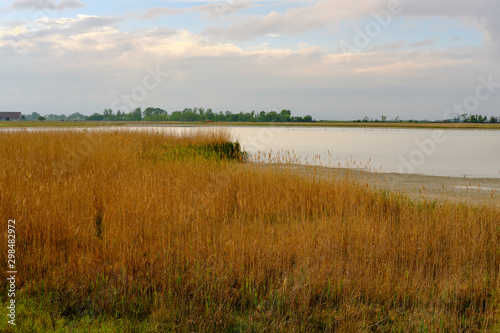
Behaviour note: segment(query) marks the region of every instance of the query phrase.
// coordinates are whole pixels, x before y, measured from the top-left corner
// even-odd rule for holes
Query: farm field
[[[146,332],[242,332],[445,331],[500,331],[500,208],[494,193],[470,201],[468,195],[450,198],[435,192],[430,196],[403,191],[397,187],[372,186],[377,180],[364,181],[364,174],[286,164],[267,166],[246,162],[238,144],[233,143],[227,131],[223,128],[179,135],[149,131],[82,131],[0,132],[0,220],[16,220],[17,296],[17,332],[71,331]],[[7,293],[0,293],[3,318],[7,313]],[[6,321],[0,321],[0,331],[13,331]],[[6,275],[0,282],[2,290],[9,289]],[[6,264],[8,252],[1,250],[0,261]],[[7,247],[7,227],[2,232]],[[445,185],[468,186],[458,182]],[[413,181],[415,189],[422,179]]]

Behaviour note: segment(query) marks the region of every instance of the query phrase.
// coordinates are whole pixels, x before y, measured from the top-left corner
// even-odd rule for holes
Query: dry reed
[[[227,142],[231,139],[224,131],[196,132],[188,136],[147,132],[111,131],[22,131],[0,134],[0,221],[16,218],[20,298],[34,300],[57,318],[101,318],[124,319],[148,323],[147,331],[421,331],[494,331],[499,329],[500,212],[497,207],[475,207],[462,204],[412,201],[402,196],[371,191],[345,179],[300,176],[285,168],[257,168],[250,164],[198,153],[184,159],[164,148],[198,146]],[[57,328],[59,321],[38,325]],[[0,251],[0,262],[6,262],[6,251]],[[6,291],[6,280],[2,279],[0,286]],[[1,301],[6,302],[6,293],[1,293]]]

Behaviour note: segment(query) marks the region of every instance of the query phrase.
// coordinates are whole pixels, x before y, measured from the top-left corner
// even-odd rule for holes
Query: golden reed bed
[[[0,262],[7,263],[7,221],[15,218],[17,225],[17,330],[22,331],[121,331],[125,332],[202,331],[286,332],[295,331],[499,331],[500,213],[498,207],[476,207],[458,203],[414,202],[407,198],[386,193],[375,193],[344,178],[302,176],[285,167],[264,169],[207,149],[231,141],[226,131],[200,132],[187,136],[149,132],[107,131],[45,131],[33,132],[0,133],[0,217],[5,244],[0,251]],[[7,292],[1,292],[2,318],[6,315]],[[0,330],[10,330],[7,320],[1,319]],[[7,279],[1,278],[1,290],[7,290]]]

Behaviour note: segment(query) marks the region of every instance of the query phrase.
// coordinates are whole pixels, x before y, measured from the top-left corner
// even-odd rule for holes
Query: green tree
[[[113,110],[111,109],[105,109],[103,112],[104,119],[109,120],[114,120],[115,116],[113,114]]]
[[[104,115],[102,115],[98,113],[94,113],[94,114],[88,117],[86,117],[86,120],[89,121],[100,121],[104,120]]]
[[[266,112],[264,111],[260,111],[258,118],[258,121],[261,122],[266,122],[267,120]]]
[[[283,122],[289,122],[291,119],[291,111],[289,110],[283,109],[280,114],[281,118],[280,120]]]
[[[118,110],[116,116],[116,120],[121,121],[119,120],[124,120],[125,118],[125,114],[122,114],[121,110]]]
[[[210,108],[206,110],[206,114],[205,115],[207,120],[213,121],[214,120],[214,116],[215,116],[212,109]]]
[[[86,118],[87,117],[82,114],[77,112],[72,114],[67,117],[68,120],[82,120]]]
[[[134,121],[141,121],[142,119],[142,112],[141,108],[137,108],[127,115],[127,120]]]

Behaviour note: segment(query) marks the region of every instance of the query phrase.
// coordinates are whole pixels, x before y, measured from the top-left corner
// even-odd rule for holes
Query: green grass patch
[[[186,160],[200,158],[208,160],[231,160],[242,161],[246,155],[242,150],[238,142],[216,142],[218,143],[170,145],[162,145],[157,149],[140,153],[142,158],[151,159],[157,161],[167,161],[165,162],[173,161]]]

